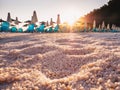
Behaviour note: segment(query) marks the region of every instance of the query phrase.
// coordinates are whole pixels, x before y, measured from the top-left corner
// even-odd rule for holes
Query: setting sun
[[[66,22],[70,25],[73,25],[77,19],[76,20],[74,16],[70,16],[66,18]]]
[[[67,11],[63,13],[63,17],[61,18],[65,21],[62,22],[68,22],[68,24],[73,25],[74,24],[77,19],[78,21],[78,17],[79,19],[82,15],[82,12],[81,14],[77,8],[70,8],[68,9],[67,10]]]

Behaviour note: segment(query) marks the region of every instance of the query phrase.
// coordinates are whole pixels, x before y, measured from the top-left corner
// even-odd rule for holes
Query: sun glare
[[[78,18],[71,14],[67,14],[69,15],[66,17],[64,17],[65,23],[66,21],[69,25],[73,25],[75,22],[75,20],[76,22]]]
[[[76,20],[74,17],[70,16],[68,20],[67,19],[68,24],[72,26],[75,22]]]
[[[66,21],[69,25],[73,25],[82,15],[77,9],[73,8],[70,9],[70,8],[64,13],[63,14],[63,19],[65,23]]]

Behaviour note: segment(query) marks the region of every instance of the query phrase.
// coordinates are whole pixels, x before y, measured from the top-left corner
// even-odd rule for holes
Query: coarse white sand
[[[0,33],[0,90],[120,90],[120,33],[42,33],[44,34],[36,33]]]

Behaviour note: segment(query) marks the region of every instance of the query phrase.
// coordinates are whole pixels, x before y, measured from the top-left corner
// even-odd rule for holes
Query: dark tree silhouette
[[[120,26],[120,0],[110,0],[106,6],[106,4],[98,9],[96,9],[84,16],[84,20],[88,22],[89,23],[93,23],[94,20],[98,21],[97,22],[97,24],[101,24],[103,20],[104,21],[106,22],[104,23],[114,24],[118,26]]]

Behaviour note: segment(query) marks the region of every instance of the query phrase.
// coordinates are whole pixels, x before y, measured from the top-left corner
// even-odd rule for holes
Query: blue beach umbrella
[[[10,25],[9,22],[2,22],[1,27],[1,31],[4,32],[8,32],[9,30]]]

